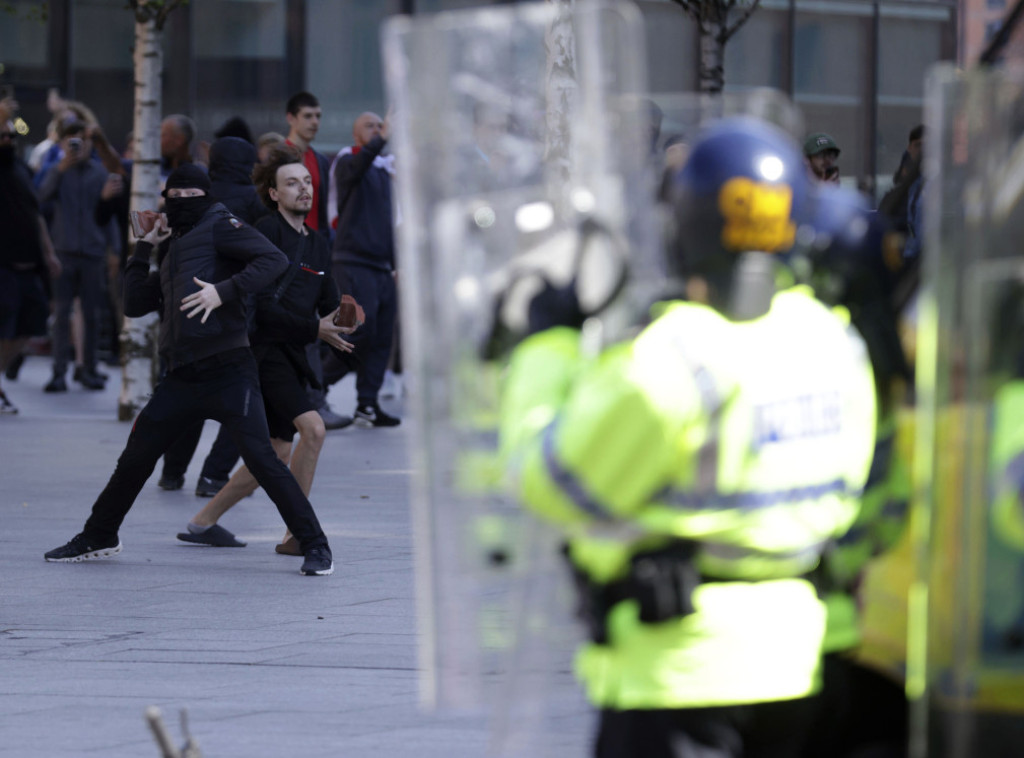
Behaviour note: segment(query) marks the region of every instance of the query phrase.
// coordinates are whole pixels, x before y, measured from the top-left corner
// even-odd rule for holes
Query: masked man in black
[[[271,498],[306,556],[300,572],[305,575],[327,575],[333,572],[333,558],[326,537],[309,502],[289,470],[272,449],[255,361],[248,344],[245,296],[258,293],[284,272],[289,262],[278,248],[210,197],[210,180],[200,168],[186,163],[173,171],[165,188],[167,219],[146,215],[153,227],[140,241],[125,272],[125,315],[136,318],[158,309],[162,317],[160,352],[168,370],[137,419],[112,477],[96,501],[82,532],[65,545],[44,554],[47,561],[73,562],[111,556],[121,551],[118,529],[163,452],[190,425],[203,418],[213,418],[229,428],[248,469]],[[150,274],[149,263],[153,246],[160,246],[159,270]]]

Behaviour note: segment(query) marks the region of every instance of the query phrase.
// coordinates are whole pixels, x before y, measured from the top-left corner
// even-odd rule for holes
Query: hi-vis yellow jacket
[[[589,644],[578,653],[577,669],[595,706],[617,709],[697,707],[791,699],[816,691],[826,612],[811,583],[799,577],[815,568],[826,543],[845,532],[855,518],[872,457],[876,416],[873,380],[864,346],[845,320],[817,301],[809,289],[798,287],[776,294],[769,314],[749,322],[731,322],[712,309],[694,303],[673,302],[631,343],[613,347],[592,360],[581,356],[578,331],[556,328],[526,339],[512,355],[502,406],[502,442],[526,506],[566,531],[573,563],[598,583],[623,578],[633,554],[674,536],[699,541],[697,568],[717,581],[701,584],[694,593],[695,613],[663,623],[641,623],[635,601],[619,601],[608,614],[608,644]]]

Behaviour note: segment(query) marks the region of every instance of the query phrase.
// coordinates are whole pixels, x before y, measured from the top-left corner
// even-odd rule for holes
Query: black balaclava
[[[165,188],[162,194],[165,198],[165,208],[169,225],[175,237],[179,237],[191,230],[200,220],[215,201],[210,195],[211,185],[208,175],[204,170],[195,164],[183,164],[174,170],[168,178]],[[194,197],[168,197],[167,192],[171,189],[186,189],[188,188],[202,189],[206,194]]]

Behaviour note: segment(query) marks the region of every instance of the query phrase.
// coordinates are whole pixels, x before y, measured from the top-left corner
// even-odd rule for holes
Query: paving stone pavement
[[[103,392],[88,392],[72,381],[67,394],[47,395],[40,390],[49,376],[49,359],[30,357],[17,380],[2,383],[21,413],[0,418],[0,503],[4,521],[0,549],[0,755],[21,758],[140,758],[161,755],[142,717],[147,706],[159,706],[175,743],[182,744],[177,712],[187,707],[191,731],[206,758],[325,755],[434,758],[490,755],[487,721],[480,713],[436,714],[418,708],[413,556],[409,508],[408,421],[397,429],[329,431],[310,497],[332,545],[337,570],[332,577],[300,577],[300,559],[273,553],[284,529],[270,500],[260,490],[225,516],[222,523],[249,544],[245,549],[215,549],[181,543],[174,538],[204,501],[192,493],[218,425],[208,422],[182,491],[164,492],[155,485],[159,469],[146,485],[120,531],[124,551],[113,559],[76,564],[46,564],[41,554],[76,535],[123,448],[130,425],[116,421],[117,376]],[[586,706],[573,694],[555,715],[558,737],[548,755],[583,756],[590,726]],[[330,390],[335,411],[350,413],[355,403],[350,380]],[[383,402],[386,410],[402,413],[401,402]]]

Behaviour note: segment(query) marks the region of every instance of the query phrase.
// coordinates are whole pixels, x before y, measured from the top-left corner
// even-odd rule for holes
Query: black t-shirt
[[[0,265],[9,268],[24,268],[31,265],[42,265],[44,260],[40,237],[40,211],[38,201],[32,189],[27,168],[16,159],[12,164],[0,166]]]

